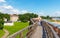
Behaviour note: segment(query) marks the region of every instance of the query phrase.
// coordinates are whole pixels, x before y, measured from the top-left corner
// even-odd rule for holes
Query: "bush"
[[[27,20],[22,20],[22,22],[27,22]]]
[[[19,20],[22,20],[20,21],[25,22],[30,21],[31,18],[35,18],[39,16],[38,15],[33,13],[27,13],[23,14],[19,14]]]
[[[0,19],[0,29],[3,29],[3,25],[4,23],[3,19]]]

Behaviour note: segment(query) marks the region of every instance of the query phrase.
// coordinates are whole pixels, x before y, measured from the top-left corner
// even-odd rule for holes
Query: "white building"
[[[3,24],[6,26],[13,26],[14,24],[15,23],[11,21],[7,21]]]
[[[15,14],[11,15],[10,16],[10,20],[8,22],[6,18],[4,18],[5,24],[4,22],[5,27],[6,25],[9,26],[13,26],[14,24],[14,22],[18,21],[19,16]]]
[[[12,21],[13,22],[18,21],[19,16],[15,14],[11,15],[10,16],[10,21]]]

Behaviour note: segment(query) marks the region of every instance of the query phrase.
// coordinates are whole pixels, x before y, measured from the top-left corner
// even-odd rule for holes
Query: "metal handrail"
[[[47,34],[47,38],[59,38],[59,37],[55,31],[54,30],[52,26],[46,21],[42,20],[42,23],[47,33],[45,34]]]
[[[50,28],[54,36],[54,38],[59,38],[59,37],[55,31],[54,30],[52,26],[51,27],[52,23],[50,26],[50,23],[46,20],[42,20],[46,22],[46,23]]]
[[[34,25],[29,25],[31,26],[28,26],[25,28],[9,36],[7,37],[10,38],[14,37],[18,35],[25,30],[33,26]]]
[[[25,28],[9,36],[7,37],[10,38],[14,38],[18,35],[21,35],[19,34],[26,30],[30,28],[33,27],[32,31],[33,30],[37,27],[36,26],[37,22],[34,23],[34,22],[32,19],[31,20],[33,23],[32,25],[28,26]],[[31,30],[32,29],[30,29],[30,30]]]
[[[57,34],[54,30],[52,26],[47,23],[46,23],[50,28],[55,38],[59,38],[59,36]]]

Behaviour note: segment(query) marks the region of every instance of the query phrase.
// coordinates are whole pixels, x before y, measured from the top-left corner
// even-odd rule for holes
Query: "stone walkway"
[[[6,29],[3,29],[5,33],[1,38],[8,38],[6,37],[10,34],[9,33]]]
[[[43,34],[43,31],[42,26],[37,26],[37,27],[34,34],[30,36],[32,37],[30,38],[42,38]]]

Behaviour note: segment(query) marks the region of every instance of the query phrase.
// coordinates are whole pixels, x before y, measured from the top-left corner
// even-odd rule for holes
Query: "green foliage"
[[[49,16],[41,16],[42,19],[51,19],[51,17]]]
[[[41,16],[42,19],[46,19],[46,17],[45,16]]]
[[[8,14],[4,14],[4,18],[7,18],[5,19],[10,20],[10,15]]]
[[[10,35],[26,27],[30,24],[27,22],[23,23],[25,22],[15,22],[13,26],[5,26],[4,28],[8,30],[10,34]]]
[[[3,19],[3,15],[4,14],[0,13],[0,30],[3,29],[4,20]]]
[[[51,17],[50,16],[46,16],[47,19],[51,19]]]
[[[5,32],[2,30],[0,30],[0,38],[4,35]]]
[[[32,18],[38,17],[38,15],[33,13],[26,13],[24,14],[19,14],[19,20],[23,21],[21,22],[26,22],[30,20]]]
[[[3,25],[4,23],[3,19],[0,19],[0,29],[3,29]]]
[[[9,19],[10,19],[10,16],[8,14],[4,14],[0,12],[0,29],[3,29],[4,25],[3,27],[4,23],[4,18]]]
[[[0,19],[3,19],[4,15],[4,13],[3,15],[0,11]]]
[[[7,18],[5,19],[10,20],[10,15],[8,14],[4,14],[0,12],[0,19]]]
[[[3,28],[8,30],[10,34],[8,35],[10,35],[26,27],[30,24],[27,22],[23,23],[25,22],[15,22],[13,26],[3,26],[5,27]],[[0,30],[0,38],[4,35],[4,31],[2,30]],[[26,32],[27,32],[27,31],[26,30]]]

